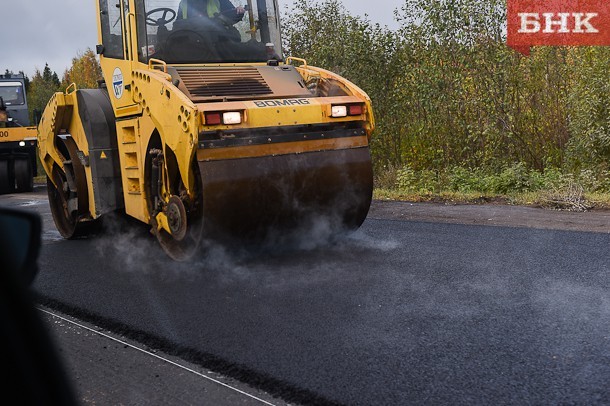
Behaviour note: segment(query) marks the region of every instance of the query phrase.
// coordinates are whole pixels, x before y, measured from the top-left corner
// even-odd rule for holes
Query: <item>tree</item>
[[[89,47],[85,52],[80,52],[72,60],[72,66],[64,72],[62,83],[63,87],[67,87],[72,83],[76,84],[77,88],[97,88],[97,82],[102,76],[101,68],[96,55]]]
[[[55,87],[59,87],[60,86],[60,82],[57,73],[53,71],[49,68],[48,63],[46,63],[42,73],[42,78],[46,84],[47,83],[54,85]]]
[[[30,90],[28,96],[28,100],[30,115],[32,122],[35,122],[34,111],[43,111],[52,95],[56,92],[61,91],[60,82],[57,74],[51,70],[47,63],[42,72],[38,69],[36,69],[35,73],[30,83]]]
[[[377,126],[372,142],[373,154],[377,157],[375,163],[382,165],[387,162],[396,163],[400,156],[401,142],[395,127],[401,125],[395,112],[401,108],[397,104],[395,80],[400,77],[401,67],[394,63],[394,55],[401,40],[390,30],[377,24],[372,24],[368,19],[350,15],[340,1],[336,0],[313,1],[309,0],[298,0],[291,12],[284,20],[284,30],[285,48],[289,55],[306,59],[312,65],[327,69],[344,77],[363,89],[372,98]]]
[[[528,169],[543,170],[561,168],[568,171],[590,169],[597,173],[610,172],[610,53],[607,48],[536,47],[527,59],[506,46],[506,0],[405,0],[396,15],[401,27],[396,31],[371,24],[367,19],[350,15],[340,0],[298,0],[284,20],[284,47],[289,55],[304,58],[311,64],[336,72],[363,88],[372,98],[377,127],[371,142],[375,168],[408,166],[414,171],[431,171],[439,175],[456,167],[477,168],[492,174],[515,165]]]

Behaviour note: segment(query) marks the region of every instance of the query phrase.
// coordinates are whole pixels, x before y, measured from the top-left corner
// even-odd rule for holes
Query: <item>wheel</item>
[[[57,167],[53,173],[53,179],[58,186],[47,176],[47,186],[48,198],[53,218],[56,226],[61,235],[65,238],[69,239],[75,237],[77,228],[78,220],[76,202],[76,196],[70,191],[65,174]]]
[[[172,229],[175,235],[169,234],[163,229],[157,232],[156,221],[152,218],[153,231],[165,253],[171,258],[177,261],[187,261],[201,254],[203,237],[203,199],[201,191],[202,184],[198,167],[193,164],[193,170],[196,176],[196,180],[197,190],[194,201],[190,202],[186,204],[176,196],[172,196],[169,200],[166,206],[166,212]],[[184,190],[183,186],[180,187],[182,193]]]
[[[14,164],[14,170],[16,185],[16,192],[31,192],[33,189],[33,179],[32,166],[29,157],[20,157],[15,159]]]
[[[14,178],[11,169],[10,161],[6,160],[0,160],[0,194],[5,194],[14,192]]]
[[[70,136],[63,140],[59,139],[58,142],[62,142],[70,158],[64,157],[64,168],[55,165],[52,174],[52,180],[47,177],[47,189],[50,206],[54,221],[58,230],[63,237],[69,239],[87,235],[97,229],[97,221],[90,221],[82,222],[81,219],[89,215],[88,200],[88,191],[85,170],[76,153],[77,149],[76,144]]]

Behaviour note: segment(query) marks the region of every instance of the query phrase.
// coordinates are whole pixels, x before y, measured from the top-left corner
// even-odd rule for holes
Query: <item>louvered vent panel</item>
[[[209,68],[176,68],[184,84],[193,98],[209,97],[262,95],[271,94],[271,90],[256,68],[221,68],[217,69]]]

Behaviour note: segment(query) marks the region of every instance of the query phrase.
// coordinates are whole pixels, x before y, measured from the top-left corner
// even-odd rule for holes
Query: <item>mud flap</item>
[[[78,109],[89,147],[89,164],[91,168],[96,212],[98,216],[111,211],[124,208],[124,203],[116,133],[116,127],[114,113],[107,92],[101,89],[77,90]]]

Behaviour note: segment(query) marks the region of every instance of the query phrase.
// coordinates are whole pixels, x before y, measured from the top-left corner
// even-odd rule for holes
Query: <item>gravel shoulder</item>
[[[369,218],[390,219],[408,221],[437,222],[491,226],[520,227],[587,232],[610,233],[610,210],[594,210],[586,212],[578,212],[560,211],[531,207],[494,204],[471,205],[465,204],[416,203],[396,201],[374,200],[369,211]]]

